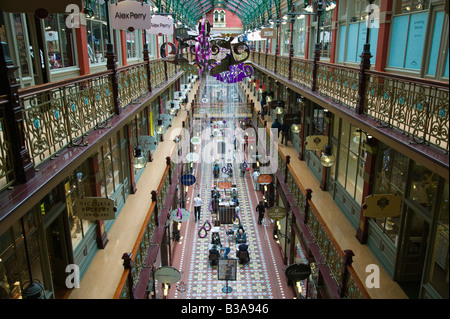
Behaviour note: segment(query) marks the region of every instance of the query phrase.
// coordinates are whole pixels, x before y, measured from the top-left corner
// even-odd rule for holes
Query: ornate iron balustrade
[[[366,115],[378,122],[380,127],[385,127],[398,130],[411,138],[411,143],[418,143],[432,146],[448,154],[449,150],[449,113],[448,109],[449,89],[448,83],[385,73],[362,68],[354,68],[336,64],[292,58],[290,81],[301,85],[350,108],[355,109],[356,113]],[[259,52],[260,61],[259,65],[269,71],[274,72],[275,55]],[[286,57],[278,57],[277,75],[287,78],[283,62]],[[318,66],[315,79],[314,77],[314,65]],[[264,64],[264,56],[267,56],[267,65]],[[258,64],[254,58],[253,63]]]
[[[320,250],[321,257],[328,268],[332,278],[338,289],[337,293],[341,298],[356,299],[367,299],[371,298],[351,265],[351,257],[353,253],[350,251],[342,251],[338,243],[333,236],[318,212],[311,199],[311,192],[305,189],[289,163],[289,161],[278,147],[278,172],[285,177],[284,180],[279,178],[280,183],[286,184],[296,204],[297,210],[303,218],[299,221],[296,217],[296,223],[302,223],[309,230],[314,242]],[[258,127],[265,127],[263,119],[258,114],[256,123],[252,123]],[[266,126],[266,145],[270,145],[267,138],[270,134],[270,130]],[[258,112],[253,107],[253,113]]]
[[[359,70],[354,68],[342,67],[336,68],[331,64],[320,62],[318,62],[317,83],[317,92],[325,96],[333,98],[335,102],[344,104],[352,108],[356,107],[358,95],[358,80]]]
[[[7,125],[6,118],[5,114],[8,101],[2,97],[0,97],[0,191],[1,191],[7,188],[15,182],[15,175],[14,166],[12,161],[13,157],[11,150],[11,141],[8,135]]]
[[[135,64],[128,66],[118,68],[118,80],[119,98],[121,102],[122,107],[126,107],[130,103],[144,94],[148,92],[147,83],[147,66],[145,61],[141,63]]]
[[[448,84],[444,84],[439,82],[413,79],[408,77],[402,77],[389,75],[373,71],[367,71],[370,75],[370,79],[366,87],[365,98],[365,106],[364,113],[373,118],[378,122],[380,127],[387,127],[397,129],[407,136],[411,137],[410,143],[421,143],[434,146],[448,153],[449,149],[449,110],[448,106],[449,96]]]
[[[20,102],[24,109],[23,113],[24,123],[24,133],[26,145],[29,151],[32,162],[37,166],[47,159],[53,156],[64,147],[83,144],[83,136],[92,129],[101,125],[114,114],[112,85],[109,70],[98,74],[80,77],[74,80],[48,84],[20,91]]]
[[[277,72],[279,75],[284,77],[287,78],[289,77],[289,57],[283,56],[278,56],[277,63]]]
[[[305,86],[310,87],[312,82],[313,68],[313,64],[311,61],[295,58],[293,58],[292,64],[291,77],[292,81],[301,85]]]

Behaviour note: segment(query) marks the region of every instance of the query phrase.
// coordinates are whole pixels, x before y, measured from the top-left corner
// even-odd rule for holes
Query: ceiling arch
[[[281,0],[155,0],[158,8],[160,12],[175,13],[178,19],[180,20],[190,27],[194,27],[204,14],[216,8],[223,8],[232,12],[238,16],[242,23],[244,30],[254,28],[263,25],[268,18],[271,18],[273,8],[275,8],[275,12],[279,12],[280,4]]]

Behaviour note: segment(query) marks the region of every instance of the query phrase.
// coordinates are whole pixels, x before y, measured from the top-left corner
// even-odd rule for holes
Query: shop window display
[[[93,4],[92,10],[86,19],[87,43],[88,52],[89,56],[89,60],[91,64],[100,63],[106,62],[106,48],[107,40],[109,35],[109,31],[107,27],[107,10],[105,2],[102,3],[98,2]]]
[[[50,14],[48,18],[44,19],[45,43],[48,53],[48,64],[51,69],[57,69],[74,66],[76,65],[75,58],[76,54],[75,53],[76,46],[75,45],[75,38],[74,29],[66,27],[65,22],[66,17],[61,14]]]
[[[449,298],[449,182],[446,180],[440,207],[438,223],[436,231],[432,257],[432,261],[429,276],[429,281],[431,285],[439,294],[443,298]]]
[[[375,184],[373,192],[375,194],[390,194],[403,195],[405,191],[409,159],[404,155],[385,145],[380,143],[375,171]],[[399,230],[400,216],[395,217],[379,218],[375,219],[376,223],[394,244],[397,244],[397,238]]]
[[[24,240],[21,220],[17,221],[9,230],[0,236],[0,299],[21,299],[21,289],[30,279],[27,264],[27,254],[31,265],[33,280],[43,283],[42,269],[39,251],[39,246],[33,213],[31,210],[23,218],[26,239],[27,241],[28,251],[25,250]]]
[[[412,179],[411,181],[409,197],[417,203],[428,211],[431,211],[434,202],[437,194],[438,180],[439,179],[438,175],[432,172],[428,169],[417,163],[415,163],[412,173]]]

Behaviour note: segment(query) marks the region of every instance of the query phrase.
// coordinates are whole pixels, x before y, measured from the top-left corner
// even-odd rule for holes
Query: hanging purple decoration
[[[253,68],[251,65],[247,65],[243,63],[241,63],[237,65],[233,65],[229,66],[229,71],[225,71],[213,76],[217,79],[217,80],[226,83],[236,83],[242,81],[244,78],[249,77],[253,74]]]

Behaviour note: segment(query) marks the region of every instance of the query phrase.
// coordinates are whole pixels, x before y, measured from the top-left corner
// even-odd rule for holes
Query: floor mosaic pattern
[[[269,222],[258,226],[255,208],[258,198],[248,171],[245,178],[240,177],[240,173],[235,163],[233,175],[229,179],[237,188],[239,201],[241,222],[247,234],[251,262],[243,265],[238,263],[237,272],[237,280],[226,282],[218,279],[218,265],[211,266],[208,259],[209,244],[211,240],[211,232],[204,238],[199,238],[198,231],[206,220],[211,221],[210,205],[211,189],[214,181],[224,181],[224,176],[214,180],[211,163],[198,164],[197,185],[190,197],[197,196],[199,191],[204,203],[200,220],[196,224],[192,213],[189,222],[184,222],[181,229],[182,239],[176,249],[174,267],[181,271],[181,279],[177,284],[175,289],[171,289],[168,296],[169,299],[271,299],[293,298],[292,288],[287,287],[283,270],[287,267],[282,263],[280,250],[269,234]],[[221,226],[220,234],[222,245],[231,247],[228,258],[236,258],[236,246],[233,240],[230,244],[226,232],[227,228],[232,228],[231,224]],[[227,285],[233,290],[226,294],[222,289]],[[191,199],[186,207],[193,212],[193,206]]]

